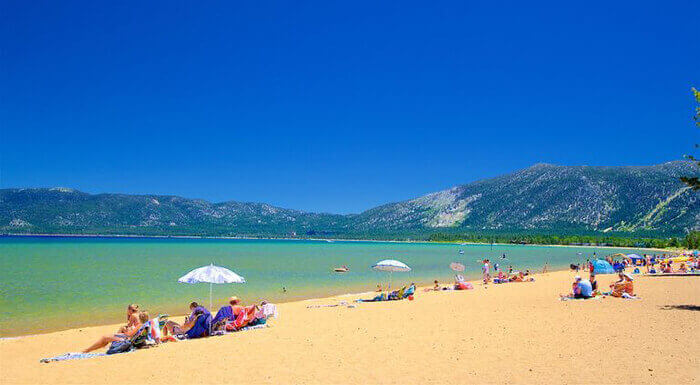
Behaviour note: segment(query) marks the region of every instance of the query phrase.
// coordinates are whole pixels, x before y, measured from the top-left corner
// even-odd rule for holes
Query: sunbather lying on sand
[[[128,339],[135,335],[139,331],[141,327],[144,323],[148,322],[149,316],[147,312],[138,311],[138,317],[135,324],[133,326],[125,328],[124,326],[118,330],[124,330],[123,332],[111,335],[107,335],[100,338],[92,345],[82,352],[87,353],[106,346],[110,343],[116,341],[123,341]]]

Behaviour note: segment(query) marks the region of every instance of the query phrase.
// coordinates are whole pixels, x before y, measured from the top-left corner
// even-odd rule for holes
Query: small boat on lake
[[[334,272],[343,273],[348,272],[351,270],[345,265],[344,265],[341,267],[334,268]]]

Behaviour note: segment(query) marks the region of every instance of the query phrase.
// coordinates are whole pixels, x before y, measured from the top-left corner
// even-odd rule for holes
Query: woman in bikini
[[[127,318],[129,322],[127,325],[120,328],[117,334],[107,335],[100,338],[93,344],[82,352],[87,353],[106,346],[110,343],[116,341],[122,341],[132,337],[138,332],[143,324],[148,321],[148,313],[142,312],[138,310],[138,305],[132,304],[127,309]]]
[[[130,304],[127,308],[127,324],[121,327],[118,331],[118,333],[124,333],[129,330],[135,327],[139,322],[139,316],[140,312],[138,304]]]

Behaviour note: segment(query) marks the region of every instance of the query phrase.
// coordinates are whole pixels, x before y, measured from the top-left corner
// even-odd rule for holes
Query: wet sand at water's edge
[[[269,321],[270,327],[200,340],[164,344],[155,348],[107,357],[42,364],[38,359],[82,350],[101,335],[115,332],[117,325],[84,328],[0,341],[0,384],[70,383],[149,384],[291,383],[354,384],[377,383],[616,383],[698,383],[700,375],[700,343],[695,330],[700,319],[700,277],[639,277],[635,279],[635,290],[642,300],[625,300],[613,298],[559,302],[557,294],[569,291],[574,272],[556,272],[536,276],[536,282],[484,286],[479,283],[470,291],[423,292],[420,288],[414,301],[404,301],[358,304],[356,308],[340,307],[306,308],[310,305],[334,304],[370,295],[354,295],[279,304],[280,317]],[[599,276],[599,284],[605,288],[616,276]]]

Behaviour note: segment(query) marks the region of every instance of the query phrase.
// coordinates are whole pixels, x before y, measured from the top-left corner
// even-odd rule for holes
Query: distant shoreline
[[[295,241],[315,241],[332,243],[335,242],[365,242],[388,243],[427,244],[475,245],[523,246],[563,247],[570,248],[597,248],[646,250],[670,253],[674,253],[684,250],[683,248],[664,249],[660,248],[631,247],[619,246],[575,245],[547,244],[541,244],[531,243],[525,244],[503,243],[496,242],[492,243],[448,241],[410,240],[386,240],[364,239],[321,238],[291,238],[287,237],[273,238],[269,237],[205,236],[181,235],[140,235],[118,234],[38,234],[16,233],[7,233],[0,235],[0,238],[4,237],[71,238],[112,238],[135,239],[201,239],[244,240],[272,240]]]

